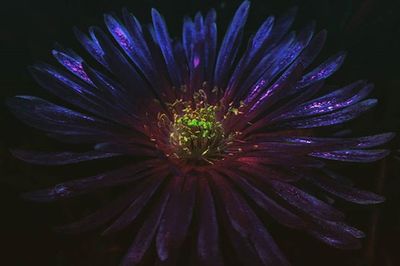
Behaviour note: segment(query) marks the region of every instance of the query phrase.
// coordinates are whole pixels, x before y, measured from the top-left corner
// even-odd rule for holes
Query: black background
[[[52,226],[75,220],[100,202],[106,200],[99,195],[50,204],[39,204],[22,201],[20,193],[53,184],[61,180],[84,176],[101,170],[108,165],[89,164],[70,167],[44,167],[32,166],[13,159],[8,150],[13,147],[36,148],[44,150],[59,149],[63,146],[42,136],[40,132],[27,127],[12,117],[3,104],[0,108],[0,214],[0,265],[117,265],[118,259],[126,247],[125,242],[115,238],[102,238],[95,232],[73,237],[53,233]],[[267,15],[280,14],[295,4],[301,8],[294,28],[302,27],[307,21],[315,19],[319,29],[326,28],[329,32],[327,44],[318,61],[340,50],[348,50],[348,57],[342,69],[329,80],[331,85],[342,85],[364,77],[377,85],[373,95],[381,101],[379,107],[348,125],[356,135],[361,135],[389,131],[400,131],[400,1],[364,0],[253,0],[245,36],[255,31]],[[18,94],[30,94],[53,99],[35,84],[27,70],[27,66],[37,61],[55,62],[49,54],[56,41],[86,56],[73,37],[71,27],[76,26],[83,30],[91,25],[103,25],[102,14],[106,12],[115,12],[119,14],[122,7],[126,7],[144,23],[150,23],[150,8],[155,7],[165,16],[172,35],[180,36],[183,15],[193,16],[197,10],[206,11],[212,7],[217,8],[219,33],[223,32],[234,11],[241,1],[149,0],[86,0],[15,0],[2,2],[2,21],[0,26],[1,80],[0,93],[2,104],[6,98]],[[400,193],[399,162],[396,158],[399,141],[398,137],[388,145],[394,152],[384,161],[368,165],[343,165],[340,169],[354,179],[359,186],[385,195],[388,201],[377,207],[360,207],[342,203],[349,216],[348,221],[366,232],[368,236],[363,242],[363,249],[356,251],[340,251],[325,246],[302,233],[291,231],[272,225],[272,233],[294,265],[372,265],[383,266],[400,265],[399,247],[400,235]]]

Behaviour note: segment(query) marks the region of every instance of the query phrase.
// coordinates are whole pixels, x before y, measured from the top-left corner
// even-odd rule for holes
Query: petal
[[[90,29],[91,39],[86,35],[76,28],[74,28],[74,32],[76,37],[81,44],[87,51],[90,54],[101,64],[107,68],[108,68],[107,62],[103,59],[104,52],[102,48],[100,46],[96,38],[91,30]]]
[[[299,105],[291,111],[281,116],[282,119],[289,119],[298,117],[302,117],[327,113],[341,109],[356,103],[364,99],[370,93],[373,88],[371,84],[364,86],[364,82],[360,81],[349,85],[341,89],[336,90],[333,92],[318,98],[305,103]],[[361,84],[362,88],[358,88]]]
[[[289,265],[288,261],[285,258],[264,226],[242,197],[237,193],[235,192],[234,188],[225,181],[223,176],[213,174],[213,182],[215,182],[215,186],[224,208],[229,222],[234,230],[239,234],[241,238],[245,239],[250,242],[252,246],[263,265]]]
[[[126,266],[130,266],[139,264],[150,247],[153,241],[157,231],[160,222],[165,210],[165,208],[169,200],[170,194],[167,186],[167,189],[158,202],[155,208],[151,212],[149,216],[145,221],[142,226],[139,230],[135,237],[134,241],[128,250],[126,255],[125,255],[121,265]]]
[[[326,61],[304,76],[301,81],[297,84],[297,88],[302,88],[311,84],[317,81],[328,78],[330,76],[334,73],[340,68],[343,63],[347,53],[341,52],[337,54],[326,60]]]
[[[358,238],[362,237],[364,236],[362,232],[343,223],[332,222],[323,220],[315,220],[313,225],[309,232],[310,234],[323,242],[331,246],[342,249],[358,249],[362,246]]]
[[[61,64],[65,67],[72,73],[86,82],[90,84],[93,84],[85,72],[83,68],[82,63],[83,62],[82,58],[73,55],[73,54],[60,51],[56,50],[53,50],[52,53],[53,55],[58,61]]]
[[[44,88],[61,99],[87,111],[91,113],[110,120],[118,122],[121,122],[122,118],[127,115],[119,109],[119,100],[114,98],[109,88],[104,90],[83,82],[69,74],[58,70],[46,64],[39,64],[30,68],[30,72],[38,83]],[[88,79],[92,78],[88,72],[84,62],[82,60],[81,65],[85,75],[88,75]]]
[[[158,88],[161,86],[156,82],[160,80],[159,79],[156,71],[153,66],[152,58],[145,43],[143,39],[138,39],[137,34],[133,35],[136,37],[131,37],[126,28],[120,23],[112,16],[105,14],[104,19],[108,29],[114,38],[129,57],[131,59],[144,75],[148,81],[152,84],[154,88]]]
[[[148,170],[148,169],[151,164],[147,163],[146,164],[129,166],[116,170],[93,176],[77,180],[69,181],[55,185],[54,187],[37,191],[30,192],[23,194],[23,197],[30,200],[40,202],[45,202],[69,198],[88,193],[102,188],[115,186],[134,182],[143,178],[150,176],[155,173],[160,173],[160,168]]]
[[[199,207],[199,224],[197,240],[197,254],[200,265],[207,266],[218,266],[223,265],[221,256],[219,248],[219,235],[218,224],[214,202],[207,179],[203,178],[199,180],[199,198],[198,198],[200,206]]]
[[[135,188],[130,190],[100,209],[93,213],[76,222],[69,224],[56,227],[56,231],[68,234],[72,234],[81,233],[87,231],[93,230],[106,224],[126,208],[137,196],[137,194],[140,192],[136,186]]]
[[[335,221],[343,220],[344,216],[343,213],[337,210],[331,206],[316,198],[312,196],[292,185],[274,180],[268,180],[268,182],[271,186],[274,192],[282,198],[291,205],[295,207],[306,214],[323,219]]]
[[[213,81],[213,76],[216,57],[217,43],[217,27],[215,22],[216,20],[216,13],[214,9],[211,9],[208,13],[205,19],[205,41],[204,45],[205,67],[205,81],[208,81],[210,83]],[[211,88],[214,84],[210,84]]]
[[[152,15],[154,31],[155,39],[163,54],[165,62],[167,66],[169,75],[171,79],[173,85],[178,89],[182,84],[182,78],[177,74],[179,73],[175,58],[173,53],[173,49],[167,28],[164,20],[160,14],[156,9],[152,9]]]
[[[335,112],[323,115],[310,118],[306,118],[301,120],[297,120],[280,124],[279,127],[298,128],[311,128],[327,126],[335,125],[344,123],[355,118],[359,116],[373,107],[377,104],[377,99],[368,99],[348,107]]]
[[[121,215],[103,232],[103,235],[107,235],[112,234],[121,230],[125,228],[135,220],[152,197],[161,184],[165,179],[168,173],[164,173],[161,175],[148,177],[146,182],[141,186],[139,195]]]
[[[367,163],[372,162],[383,159],[385,157],[391,152],[387,150],[337,150],[339,151],[325,152],[317,152],[311,153],[312,156],[325,159],[332,160],[351,162]]]
[[[117,48],[112,42],[109,38],[102,30],[98,28],[94,28],[93,31],[95,35],[98,40],[100,45],[104,51],[103,57],[109,66],[111,71],[125,87],[126,97],[130,97],[133,101],[140,104],[144,98],[149,97],[153,98],[153,94],[134,67]]]
[[[224,84],[227,82],[228,74],[232,67],[238,51],[242,37],[243,31],[244,26],[247,19],[248,12],[250,4],[250,1],[244,1],[237,10],[227,31],[223,40],[217,57],[214,76],[214,85],[220,88],[224,88]]]
[[[119,156],[119,154],[113,153],[107,153],[96,151],[91,151],[82,153],[68,152],[40,152],[23,150],[17,149],[13,149],[15,150],[11,150],[12,155],[17,158],[26,162],[34,164],[49,165],[61,165],[72,164],[81,162],[101,159]]]
[[[313,184],[337,197],[341,198],[347,201],[356,203],[361,204],[371,204],[380,203],[384,201],[384,197],[378,195],[371,192],[357,189],[339,182],[334,179],[330,178],[325,175],[320,175],[316,176],[311,174],[308,178]]]
[[[197,177],[187,176],[183,184],[177,184],[172,193],[164,214],[157,234],[156,245],[158,257],[161,262],[174,262],[182,244],[186,238],[192,218],[197,186]],[[181,177],[174,177],[177,179],[181,179]]]
[[[31,96],[16,96],[16,97],[8,99],[7,103],[11,110],[17,117],[30,126],[46,131],[58,133],[67,131],[96,132],[105,134],[110,133],[115,130],[114,126],[102,120],[65,108],[51,103],[39,98]]]
[[[234,172],[224,168],[223,172],[227,173],[227,176],[231,178],[246,194],[250,198],[261,208],[267,212],[270,216],[280,223],[288,227],[293,228],[305,228],[305,223],[300,217],[288,210],[281,206],[269,197],[264,193],[251,184],[244,178]]]

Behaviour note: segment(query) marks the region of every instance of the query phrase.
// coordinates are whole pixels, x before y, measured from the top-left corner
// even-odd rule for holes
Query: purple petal
[[[58,184],[51,188],[27,193],[23,194],[23,197],[30,200],[40,202],[45,202],[74,197],[94,191],[99,189],[133,182],[142,178],[150,176],[155,173],[159,173],[160,169],[152,170],[146,170],[150,166],[147,164],[143,164],[139,166],[138,165],[128,166],[120,169],[97,175],[77,180],[69,181]]]
[[[87,132],[97,132],[106,134],[113,131],[113,126],[102,120],[56,105],[39,98],[31,96],[17,96],[13,98],[10,98],[7,102],[13,113],[21,120],[29,125],[42,130],[57,133],[68,131]]]
[[[362,232],[343,223],[340,223],[322,220],[314,220],[314,226],[308,231],[311,235],[331,246],[342,249],[357,249],[361,247],[360,241],[357,239],[364,237]]]
[[[179,71],[174,57],[172,44],[168,32],[167,27],[164,20],[160,14],[156,9],[152,9],[152,15],[154,31],[155,38],[161,50],[165,60],[168,70],[169,75],[171,79],[173,85],[178,88],[182,85],[182,78],[178,75]]]
[[[293,228],[305,228],[305,223],[300,217],[281,206],[274,201],[270,198],[264,193],[251,184],[244,178],[232,171],[225,169],[223,171],[227,173],[227,174],[246,194],[249,197],[260,207],[264,210],[273,218],[280,223],[288,227]],[[267,177],[270,178],[270,176]]]
[[[123,229],[133,222],[142,211],[143,209],[152,197],[161,184],[165,180],[166,174],[162,175],[147,177],[147,182],[143,183],[143,184],[140,188],[140,193],[138,196],[123,213],[119,216],[117,220],[112,223],[102,234],[105,235],[112,234],[119,231]]]
[[[210,190],[209,185],[206,179],[204,178],[199,180],[199,198],[198,198],[200,206],[199,207],[199,224],[197,240],[197,252],[198,258],[200,265],[207,266],[218,266],[223,265],[221,256],[219,248],[219,235],[218,224],[214,202],[214,200]]]
[[[221,200],[230,224],[235,231],[243,238],[249,241],[260,259],[263,265],[288,265],[287,261],[261,222],[245,201],[239,194],[235,192],[234,188],[225,181],[223,176],[213,174],[213,181],[216,185],[216,189]]]
[[[55,227],[57,231],[68,234],[72,234],[81,233],[86,231],[93,230],[106,224],[122,211],[137,197],[138,191],[137,186],[117,198],[110,203],[93,213],[76,222],[69,224]]]
[[[228,74],[231,68],[232,67],[238,51],[242,37],[243,29],[247,18],[250,2],[245,0],[237,10],[227,31],[223,40],[217,57],[215,70],[214,77],[214,85],[220,88],[224,87],[225,82],[227,82]]]
[[[108,88],[105,91],[85,83],[67,73],[59,71],[48,65],[40,64],[30,68],[30,71],[35,79],[42,87],[62,99],[93,114],[118,122],[120,118],[124,116],[124,114],[115,103],[116,101]],[[82,66],[86,74],[90,76],[90,74],[85,66],[84,62],[82,62]]]
[[[370,84],[364,87],[365,82],[360,81],[349,85],[341,89],[336,90],[333,92],[321,97],[299,105],[291,111],[281,116],[284,119],[288,119],[298,117],[302,117],[314,115],[318,115],[331,112],[336,110],[341,109],[356,103],[364,99],[374,87]],[[363,87],[360,89],[358,88],[361,84]]]
[[[144,97],[153,97],[153,94],[134,67],[117,48],[112,42],[109,38],[102,30],[98,28],[94,28],[93,31],[98,40],[100,45],[104,51],[103,57],[109,66],[111,71],[118,79],[122,83],[126,89],[127,97],[130,97],[136,102],[140,104]]]
[[[311,84],[317,81],[328,78],[330,76],[334,73],[340,68],[343,63],[346,56],[345,52],[340,52],[330,58],[303,77],[301,81],[297,84],[297,88],[302,88]]]
[[[158,258],[163,262],[172,262],[175,260],[181,246],[186,237],[192,218],[197,186],[197,177],[191,176],[187,176],[184,184],[179,184],[179,182],[172,193],[170,201],[169,201],[162,219],[157,235],[156,243]],[[177,179],[181,179],[181,177],[174,177]]]
[[[299,189],[292,185],[274,180],[270,180],[269,182],[273,189],[275,193],[281,197],[291,205],[308,215],[320,218],[334,221],[338,221],[343,220],[344,216],[342,213],[331,206]]]
[[[388,155],[391,152],[387,150],[337,150],[339,151],[325,152],[317,152],[311,153],[312,156],[325,159],[332,160],[351,162],[355,162],[366,163],[373,162],[382,159]]]
[[[162,196],[158,202],[154,210],[152,210],[149,216],[145,221],[135,237],[135,240],[129,248],[127,254],[125,255],[121,265],[126,266],[131,266],[139,264],[150,247],[152,243],[156,233],[167,203],[168,203],[170,195],[167,187],[167,191]]]
[[[335,112],[323,115],[290,122],[280,124],[279,126],[291,128],[311,128],[327,126],[335,125],[344,123],[355,118],[359,116],[373,107],[377,104],[377,99],[368,99],[348,107]]]
[[[87,51],[90,54],[101,64],[107,68],[108,68],[107,62],[103,59],[104,52],[100,46],[97,40],[92,31],[90,31],[91,37],[91,39],[86,35],[76,28],[74,28],[74,32],[76,37],[81,44]]]
[[[129,57],[141,71],[149,82],[155,88],[160,88],[159,80],[157,71],[154,68],[152,58],[146,44],[142,38],[138,37],[138,34],[133,35],[133,37],[129,34],[126,28],[113,17],[110,15],[105,15],[104,18],[108,29],[118,43],[123,49]],[[133,23],[130,19],[128,22]],[[133,31],[137,31],[136,27]]]
[[[347,201],[356,203],[361,204],[371,204],[380,203],[384,201],[384,197],[378,195],[371,192],[360,190],[344,184],[337,181],[324,175],[320,175],[316,176],[311,175],[308,178],[313,184],[330,193],[333,195],[343,199]]]
[[[39,152],[23,150],[15,149],[11,151],[12,155],[23,161],[28,162],[33,164],[50,165],[61,165],[72,164],[86,161],[95,160],[112,157],[119,156],[119,154],[111,153],[107,153],[96,151],[91,151],[82,153],[68,152]]]
[[[213,76],[216,57],[217,43],[217,27],[215,22],[216,20],[216,13],[214,9],[211,9],[208,13],[205,19],[205,39],[204,48],[205,64],[204,62],[205,68],[205,81],[208,81],[210,84],[213,80]],[[211,83],[210,86],[214,86]]]
[[[72,73],[86,82],[93,85],[92,81],[89,78],[85,72],[82,65],[83,60],[82,59],[71,54],[68,54],[60,51],[54,50],[52,52],[53,55],[58,61],[61,64],[65,67]]]

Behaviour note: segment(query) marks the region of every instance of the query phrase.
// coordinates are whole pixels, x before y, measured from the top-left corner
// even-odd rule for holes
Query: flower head
[[[313,69],[308,68],[322,48],[326,38],[326,31],[315,33],[314,24],[308,24],[297,33],[289,32],[297,10],[293,9],[281,17],[268,17],[249,41],[243,55],[238,54],[250,3],[245,1],[237,10],[221,44],[217,45],[216,13],[212,10],[204,17],[199,13],[193,19],[184,19],[182,40],[171,39],[163,18],[156,10],[152,10],[153,26],[144,29],[134,16],[124,10],[123,23],[113,16],[105,14],[105,23],[114,41],[101,28],[91,27],[87,35],[76,29],[77,38],[90,55],[98,62],[97,66],[90,66],[72,50],[56,49],[52,54],[67,71],[42,63],[30,68],[36,80],[47,90],[76,107],[76,111],[33,96],[17,96],[7,102],[13,112],[26,123],[63,142],[91,144],[92,149],[86,152],[39,152],[13,150],[15,156],[33,164],[60,165],[121,156],[132,158],[131,163],[118,169],[98,175],[62,183],[50,188],[25,194],[27,198],[38,201],[50,201],[73,197],[114,186],[124,186],[126,191],[113,201],[76,223],[61,228],[68,232],[78,232],[106,226],[104,235],[123,230],[132,223],[137,223],[139,228],[123,261],[123,265],[138,265],[155,243],[157,261],[173,265],[180,257],[180,251],[189,233],[195,238],[193,259],[200,265],[222,265],[227,258],[221,252],[221,237],[236,252],[243,265],[287,265],[288,262],[274,242],[259,214],[264,212],[280,224],[307,232],[328,245],[345,249],[358,247],[362,232],[344,223],[344,214],[322,198],[312,195],[304,184],[314,186],[323,192],[351,202],[366,204],[382,202],[382,197],[350,186],[326,167],[326,160],[353,162],[369,162],[379,160],[388,154],[386,150],[370,148],[383,144],[393,137],[391,133],[355,138],[343,138],[318,134],[314,129],[341,124],[357,117],[375,105],[376,99],[366,99],[373,86],[364,80],[333,90],[326,89],[323,82],[342,65],[345,53],[338,53]]]

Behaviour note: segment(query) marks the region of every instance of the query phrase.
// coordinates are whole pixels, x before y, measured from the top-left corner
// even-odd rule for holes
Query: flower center
[[[174,155],[178,158],[188,160],[202,160],[210,162],[215,159],[219,158],[222,154],[226,140],[222,124],[217,118],[217,112],[218,106],[214,105],[208,105],[203,102],[194,106],[190,104],[185,104],[185,107],[178,113],[174,113],[174,118],[170,130],[170,142],[174,149]]]

